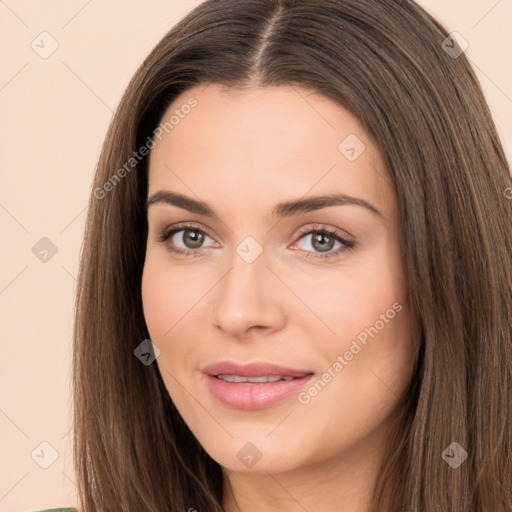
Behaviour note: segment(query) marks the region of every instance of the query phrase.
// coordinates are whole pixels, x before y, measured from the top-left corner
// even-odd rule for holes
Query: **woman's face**
[[[144,312],[151,339],[161,352],[156,360],[170,397],[198,441],[217,463],[233,471],[276,473],[344,459],[354,468],[373,457],[383,445],[401,396],[410,382],[414,360],[406,286],[399,248],[397,201],[375,143],[348,111],[315,91],[286,86],[227,91],[216,85],[194,87],[181,94],[168,109],[155,135],[149,166],[148,239],[142,286]]]

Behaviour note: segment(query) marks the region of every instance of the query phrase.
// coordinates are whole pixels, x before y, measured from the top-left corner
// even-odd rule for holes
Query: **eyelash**
[[[297,241],[307,234],[323,234],[328,236],[341,243],[343,247],[331,252],[327,252],[323,254],[306,251],[306,257],[315,259],[324,260],[328,258],[338,256],[343,252],[349,251],[354,248],[354,243],[342,237],[334,230],[325,226],[320,227],[322,228],[312,229],[303,228],[297,235]],[[207,232],[195,225],[191,224],[177,225],[171,229],[166,229],[160,233],[157,239],[158,242],[163,243],[167,242],[173,235],[179,232],[188,230],[205,235],[211,238]],[[197,256],[200,249],[192,250],[187,250],[174,247],[168,244],[169,250],[177,254],[188,256]]]

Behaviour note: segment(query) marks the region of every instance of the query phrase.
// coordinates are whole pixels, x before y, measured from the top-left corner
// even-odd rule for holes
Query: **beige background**
[[[0,274],[1,347],[0,370],[0,511],[19,512],[49,507],[77,504],[75,478],[72,466],[70,426],[70,362],[73,313],[72,306],[87,201],[94,168],[110,118],[125,87],[143,58],[166,31],[199,1],[181,0],[124,1],[86,0],[36,2],[0,0],[0,42],[2,47],[0,73],[0,130],[2,186],[0,191],[1,259]],[[450,31],[458,31],[469,44],[467,53],[482,83],[508,154],[512,152],[512,77],[509,57],[512,52],[512,0],[426,0],[421,3],[444,23]],[[49,247],[42,237],[47,237],[58,251],[54,254],[41,252]],[[47,58],[43,57],[57,43],[59,48]]]

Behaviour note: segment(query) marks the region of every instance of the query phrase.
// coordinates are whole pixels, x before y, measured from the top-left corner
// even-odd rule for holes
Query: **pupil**
[[[334,241],[334,239],[328,235],[327,235],[323,233],[319,233],[313,237],[313,246],[319,250],[321,252],[326,252],[332,249]],[[321,244],[318,246],[316,246],[316,242],[317,243]],[[325,243],[326,239],[327,241],[327,246]]]
[[[203,234],[196,231],[188,230],[187,229],[184,233],[185,244],[190,246],[187,242],[187,237],[188,237],[192,240],[191,244],[191,248],[196,248],[200,247],[202,243],[204,238]]]

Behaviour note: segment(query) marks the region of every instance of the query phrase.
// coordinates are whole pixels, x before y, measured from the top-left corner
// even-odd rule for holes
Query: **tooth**
[[[281,380],[290,380],[294,378],[292,377],[271,376],[251,377],[240,376],[234,375],[221,374],[216,377],[227,382],[238,383],[260,383],[275,382]]]
[[[227,382],[239,383],[240,382],[246,382],[246,378],[244,377],[237,376],[233,375],[218,375],[218,378]]]
[[[260,377],[248,377],[248,382],[259,383],[271,382],[275,382],[281,380],[281,376],[264,376]]]

